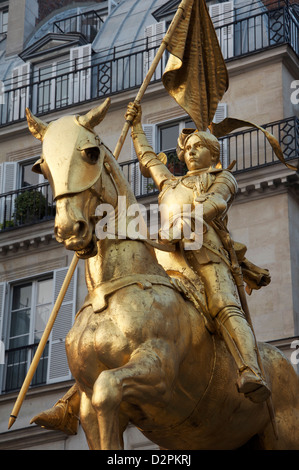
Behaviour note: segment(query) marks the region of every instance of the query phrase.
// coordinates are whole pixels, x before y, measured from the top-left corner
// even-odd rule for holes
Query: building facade
[[[128,103],[134,99],[179,3],[175,0],[115,0],[93,2],[18,0],[1,0],[0,5],[0,334],[1,345],[0,378],[0,449],[87,449],[87,444],[81,426],[77,436],[70,437],[55,431],[47,431],[29,423],[34,415],[52,406],[68,389],[73,382],[64,351],[64,340],[87,293],[83,261],[79,263],[17,421],[11,430],[7,431],[8,419],[73,255],[57,242],[54,235],[55,204],[49,184],[43,177],[32,172],[32,164],[40,157],[41,145],[30,134],[25,117],[25,108],[29,107],[35,115],[48,122],[66,114],[83,114],[110,95],[112,103],[108,115],[98,128],[99,134],[109,148],[115,148],[124,123],[124,116]],[[299,174],[288,169],[278,161],[263,135],[255,128],[246,128],[220,139],[222,164],[226,167],[235,160],[233,172],[238,182],[239,191],[229,216],[229,225],[233,238],[246,244],[250,261],[270,270],[272,280],[269,286],[253,293],[248,300],[257,338],[279,347],[291,360],[296,370],[299,357],[296,353],[299,339]],[[220,121],[226,117],[235,117],[262,125],[278,139],[287,161],[298,166],[299,144],[299,3],[287,1],[255,0],[248,2],[237,0],[219,2],[212,0],[207,2],[228,69],[230,86],[218,108],[215,120]],[[167,58],[166,53],[154,75],[142,103],[144,129],[154,149],[168,154],[168,167],[177,175],[184,171],[175,154],[176,140],[182,127],[194,126],[189,117],[167,94],[160,80]],[[157,200],[157,192],[151,181],[141,176],[131,140],[128,136],[121,153],[119,162],[134,191],[139,202],[148,207]],[[157,447],[143,438],[137,429],[130,427],[125,434],[125,449],[151,449]]]

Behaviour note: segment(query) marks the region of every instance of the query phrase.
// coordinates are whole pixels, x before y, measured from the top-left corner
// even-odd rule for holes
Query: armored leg
[[[80,403],[80,395],[75,384],[53,407],[35,416],[30,422],[30,425],[34,423],[44,428],[52,430],[60,430],[69,435],[73,435],[77,434],[79,419],[78,419]]]
[[[265,401],[270,396],[270,391],[261,373],[257,358],[256,343],[250,326],[246,320],[243,313],[239,308],[234,306],[228,307],[221,310],[215,319],[217,327],[236,363],[239,373],[239,378],[237,382],[238,391],[256,403]]]

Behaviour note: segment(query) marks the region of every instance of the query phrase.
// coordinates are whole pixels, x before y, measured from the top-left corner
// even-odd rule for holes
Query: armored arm
[[[139,161],[142,175],[146,177],[151,177],[160,191],[164,181],[172,177],[172,174],[165,165],[166,161],[163,157],[164,153],[157,156],[153,149],[150,145],[144,132],[141,123],[141,107],[135,104],[129,103],[126,119],[129,115],[133,120],[132,129],[131,134],[136,154]]]
[[[208,223],[218,217],[223,218],[226,214],[229,207],[237,191],[237,185],[236,181],[234,177],[229,171],[224,170],[214,175],[215,181],[209,189],[207,193],[202,194],[195,198],[195,204],[200,202],[203,206],[203,215],[204,221]]]

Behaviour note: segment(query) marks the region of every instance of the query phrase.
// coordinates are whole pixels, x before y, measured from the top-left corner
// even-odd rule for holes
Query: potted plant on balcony
[[[28,190],[21,193],[16,197],[15,201],[15,205],[14,218],[17,225],[21,225],[35,222],[44,218],[47,213],[47,201],[43,194],[39,191],[33,190],[32,191]]]

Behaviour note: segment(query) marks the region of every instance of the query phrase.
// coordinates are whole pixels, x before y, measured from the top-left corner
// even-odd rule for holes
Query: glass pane
[[[5,390],[8,391],[20,388],[24,380],[27,371],[28,353],[27,349],[18,350],[9,352],[7,358],[6,379],[6,383]]]
[[[52,306],[52,302],[51,304],[47,304],[40,306],[36,308],[35,328],[34,335],[34,343],[35,343],[39,342],[44,331],[50,315],[51,314]]]
[[[191,120],[189,120],[185,122],[185,127],[188,128],[196,129],[196,127],[193,121]]]
[[[22,175],[21,186],[22,188],[25,187],[33,185],[37,185],[39,182],[39,175],[35,173],[32,171],[32,167],[33,163],[29,163],[31,164],[23,165],[22,168]]]
[[[40,69],[40,79],[43,80],[47,79],[52,78],[52,64],[50,65],[46,65],[48,66],[42,67]]]
[[[164,128],[160,128],[160,150],[163,151],[173,149],[175,149],[177,145],[177,140],[179,136],[179,125],[178,123]]]
[[[49,351],[49,347],[48,342],[44,350],[41,358],[39,362],[38,366],[31,383],[32,386],[36,385],[40,385],[44,383],[46,383],[47,374],[48,360]],[[37,345],[32,352],[32,358],[35,353],[37,348]]]
[[[30,283],[23,285],[19,286],[15,286],[13,289],[13,295],[12,310],[18,310],[23,308],[27,308],[31,306],[31,299],[32,287],[31,283]]]
[[[8,11],[3,11],[2,24],[2,31],[0,32],[5,33],[7,32],[8,22]]]
[[[38,305],[42,304],[51,303],[53,294],[53,281],[52,279],[46,279],[38,282],[37,304]]]
[[[30,325],[30,315],[31,309],[19,310],[21,311],[12,312],[11,316],[10,339],[10,347],[17,347],[22,346],[28,344],[28,340],[19,338],[18,344],[11,345],[13,338],[20,337],[24,337],[28,338],[29,331]]]

